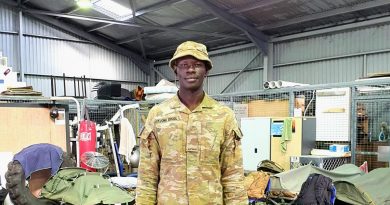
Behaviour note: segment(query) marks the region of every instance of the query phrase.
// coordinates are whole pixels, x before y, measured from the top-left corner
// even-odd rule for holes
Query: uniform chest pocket
[[[201,154],[200,152],[201,161],[206,164],[217,164],[219,163],[219,159],[221,144],[223,138],[224,122],[222,121],[205,121],[207,122],[202,122],[202,131],[200,135],[200,146]]]
[[[162,159],[163,160],[179,159],[179,157],[182,157],[184,151],[183,132],[183,123],[182,123],[178,121],[173,121],[171,122],[166,122],[156,123],[156,136],[161,149]]]

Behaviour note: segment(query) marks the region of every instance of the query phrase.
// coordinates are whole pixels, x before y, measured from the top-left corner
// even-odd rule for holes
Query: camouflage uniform
[[[194,205],[212,204],[241,205],[248,205],[248,199],[244,184],[244,178],[242,160],[242,153],[240,139],[242,135],[231,109],[218,103],[207,95],[196,109],[191,112],[187,107],[182,104],[176,94],[176,96],[152,108],[148,116],[144,129],[141,134],[141,151],[137,190],[136,205],[143,205],[159,204],[164,205],[185,205],[189,204]]]

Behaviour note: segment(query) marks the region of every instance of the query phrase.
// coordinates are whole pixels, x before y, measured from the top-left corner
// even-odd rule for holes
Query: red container
[[[81,122],[80,120],[79,135],[79,158],[81,159],[82,154],[86,152],[96,152],[96,126],[95,122],[88,120],[82,120]],[[95,169],[88,166],[80,160],[80,165],[81,167],[86,169],[89,171],[96,171]]]

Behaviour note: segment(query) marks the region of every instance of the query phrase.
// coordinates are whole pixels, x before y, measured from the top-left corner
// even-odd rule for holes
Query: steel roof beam
[[[388,0],[376,0],[374,1],[370,1],[363,3],[345,7],[335,9],[319,13],[317,13],[287,20],[273,23],[268,25],[260,26],[257,27],[257,29],[264,30],[268,30],[302,23],[330,17],[360,11],[377,7],[385,6],[390,5],[390,1]]]
[[[72,6],[70,7],[65,9],[59,12],[61,13],[70,14],[75,12],[81,9],[80,8],[79,6]]]
[[[222,10],[218,7],[206,0],[190,0],[192,3],[208,11],[222,20],[246,33],[247,33],[247,35],[255,44],[262,52],[263,54],[267,54],[268,50],[268,45],[267,43],[269,39],[269,37],[260,31],[258,30],[247,22],[227,12]]]
[[[151,25],[139,24],[113,20],[105,18],[88,17],[80,15],[70,14],[61,14],[57,13],[31,9],[25,9],[24,11],[31,14],[45,15],[50,16],[61,17],[81,20],[98,22],[105,23],[111,23],[113,24],[126,26],[138,28],[154,29],[175,32],[182,33],[182,32],[195,34],[207,36],[222,37],[228,37],[232,39],[245,39],[247,38],[237,36],[235,35],[216,33],[209,32],[197,31],[185,29],[170,27],[157,26]]]
[[[155,11],[156,11],[166,6],[169,6],[176,3],[186,1],[184,0],[167,0],[160,2],[149,6],[141,9],[135,12],[135,16],[138,16]]]
[[[167,27],[173,27],[180,28],[195,24],[197,24],[205,22],[216,19],[217,18],[211,15],[205,15],[207,16],[198,17],[200,18],[191,19],[187,21],[180,22],[169,26]],[[118,41],[117,44],[122,44],[130,42],[137,40],[137,37],[131,36],[129,37],[128,37]],[[155,31],[151,31],[139,34],[142,36],[149,36],[147,37],[153,36],[158,34],[163,33],[163,31],[153,30]]]
[[[17,7],[18,5],[18,3],[14,1],[6,0],[0,0],[0,2],[5,4],[9,6]]]
[[[137,39],[140,45],[141,50],[143,58],[146,58],[146,54],[144,46],[141,35],[140,34],[139,30],[137,30]],[[135,15],[136,6],[134,0],[129,0],[130,5],[134,19],[133,17],[133,20],[136,24],[137,17]]]
[[[87,29],[87,32],[91,32],[105,28],[110,26],[114,24],[101,23],[97,23],[99,24],[96,24]]]
[[[282,2],[286,0],[276,0],[268,1],[264,0],[262,1],[258,1],[250,3],[238,8],[233,8],[228,11],[231,13],[235,13],[233,14],[240,13],[241,13],[256,9],[263,7],[269,6],[272,5]]]
[[[156,50],[152,52],[149,52],[149,54],[150,56],[162,53],[170,52],[174,52],[176,50],[177,46],[169,46],[171,47],[166,47],[162,49]],[[207,40],[203,40],[197,39],[199,40],[194,39],[197,41],[205,43],[204,44],[217,42],[219,41],[229,39],[227,38],[218,38],[216,39]],[[214,51],[208,51],[209,55]],[[246,41],[249,41],[249,39],[245,38]],[[253,47],[255,47],[255,45],[253,42]],[[238,37],[241,34],[237,34]],[[242,35],[244,35],[243,33]]]

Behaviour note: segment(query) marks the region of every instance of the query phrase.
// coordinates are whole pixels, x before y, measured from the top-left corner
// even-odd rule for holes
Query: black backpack
[[[333,187],[332,179],[330,179],[330,178],[320,174],[314,173],[315,174],[310,174],[306,181],[303,183],[299,194],[297,198],[294,203],[296,205],[332,205],[331,198]]]

